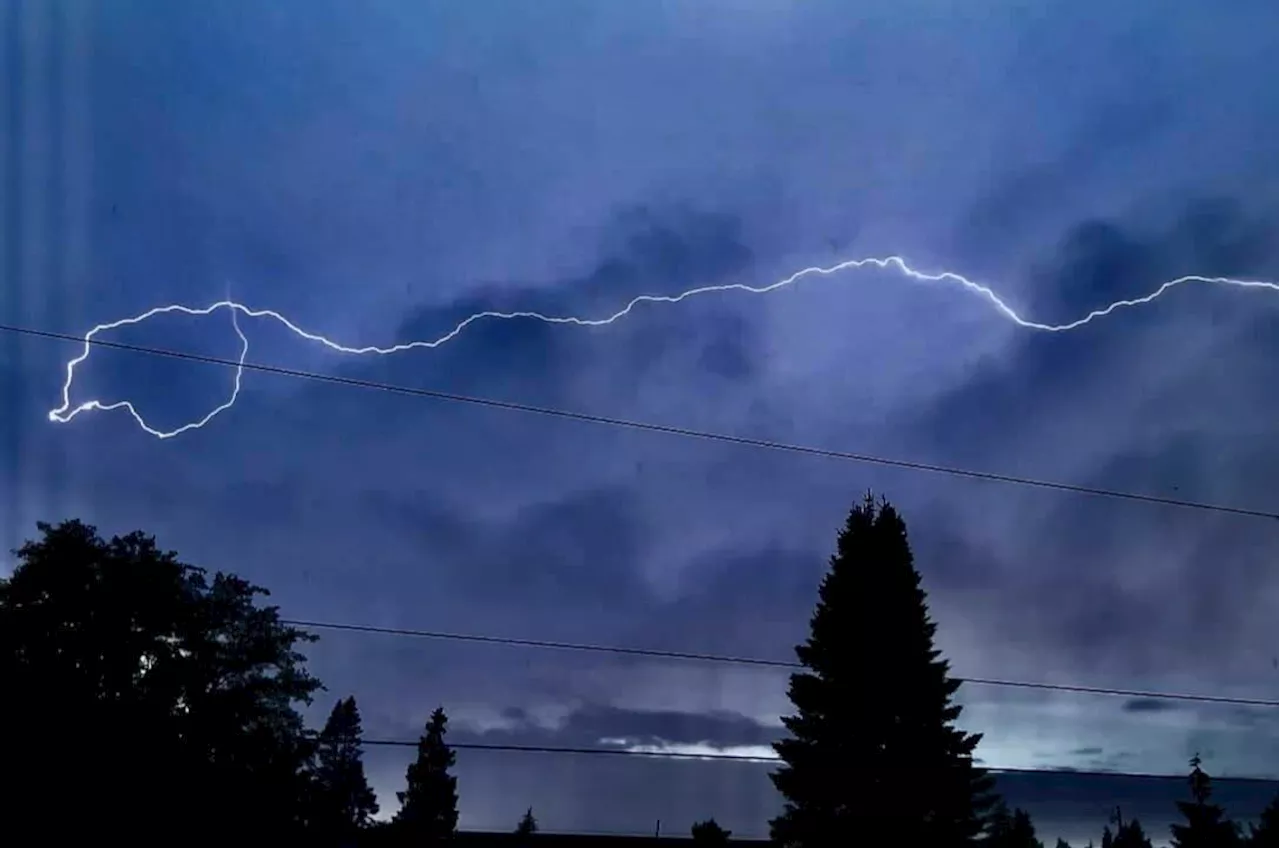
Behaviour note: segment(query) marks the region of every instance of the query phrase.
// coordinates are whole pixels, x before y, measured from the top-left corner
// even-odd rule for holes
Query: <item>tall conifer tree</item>
[[[990,777],[974,763],[972,753],[980,737],[954,727],[962,709],[952,701],[959,685],[934,645],[934,629],[908,541],[905,523],[892,506],[869,495],[851,510],[821,585],[808,639],[795,650],[805,671],[792,675],[789,692],[796,713],[783,719],[790,736],[774,746],[784,764],[770,777],[786,800],[782,815],[770,823],[773,839],[786,848],[884,843],[951,848],[976,844],[983,832],[993,798]]]

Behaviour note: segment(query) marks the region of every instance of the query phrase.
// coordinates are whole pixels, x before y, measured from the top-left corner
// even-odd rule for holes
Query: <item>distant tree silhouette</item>
[[[1070,844],[1066,840],[1062,838],[1058,838],[1055,845],[1055,848],[1071,848]]]
[[[406,790],[396,794],[402,806],[394,818],[398,828],[405,837],[412,841],[440,842],[450,839],[455,833],[458,819],[456,778],[448,770],[455,765],[456,755],[443,741],[447,731],[447,718],[443,708],[437,708],[430,717],[418,744],[416,760],[408,766],[406,773]]]
[[[1152,843],[1145,833],[1138,819],[1131,819],[1130,821],[1119,823],[1112,843],[1112,848],[1152,848]]]
[[[91,525],[71,520],[57,525],[37,524],[41,537],[18,548],[13,575],[0,581],[0,675],[6,694],[0,701],[3,755],[0,764],[6,830],[37,821],[44,841],[61,842],[88,829],[94,839],[148,844],[191,841],[191,819],[199,818],[199,838],[214,844],[251,835],[255,841],[289,838],[299,831],[305,809],[305,771],[313,747],[294,704],[307,703],[320,683],[308,674],[296,646],[314,638],[281,624],[276,609],[254,603],[265,591],[235,576],[219,573],[211,577],[157,547],[153,538],[140,532],[104,540]]]
[[[999,802],[995,807],[988,821],[987,828],[987,837],[983,844],[989,848],[1043,848],[1043,844],[1036,838],[1035,829],[1029,815],[1025,810],[1019,809],[1010,812],[1003,802]]]
[[[893,843],[952,848],[977,843],[993,799],[990,777],[973,763],[972,752],[981,737],[953,727],[962,709],[951,700],[959,686],[932,642],[935,630],[908,542],[905,524],[893,507],[868,495],[850,513],[821,586],[807,641],[795,649],[805,671],[791,676],[789,695],[797,713],[782,719],[790,735],[774,745],[783,765],[770,776],[785,800],[783,813],[771,822],[771,837],[784,848],[854,844],[892,837]]]
[[[1270,848],[1277,845],[1277,800],[1273,799],[1264,809],[1258,823],[1249,825],[1249,834],[1245,842],[1246,848]]]
[[[1240,844],[1240,835],[1236,824],[1225,818],[1223,807],[1209,802],[1212,793],[1210,777],[1202,770],[1200,757],[1197,753],[1190,761],[1192,770],[1188,778],[1192,800],[1177,802],[1177,806],[1187,823],[1171,825],[1172,848],[1232,848]]]
[[[361,745],[362,728],[358,708],[354,696],[336,702],[317,741],[311,825],[315,836],[326,844],[346,846],[354,843],[360,831],[368,826],[379,809],[375,795],[368,782],[363,767]]]
[[[515,834],[522,836],[531,836],[538,831],[538,825],[532,809],[530,806],[520,820],[515,830]]]
[[[694,824],[691,829],[691,834],[693,842],[698,845],[719,846],[727,846],[732,832],[723,828],[713,818]]]

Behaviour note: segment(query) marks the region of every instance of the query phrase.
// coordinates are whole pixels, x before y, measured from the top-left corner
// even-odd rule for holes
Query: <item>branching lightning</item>
[[[1119,300],[1066,324],[1046,324],[1023,318],[990,288],[953,272],[927,273],[915,269],[902,257],[850,259],[827,267],[810,266],[768,285],[756,286],[736,283],[700,286],[675,295],[640,295],[610,316],[595,319],[570,316],[550,316],[530,311],[503,312],[485,311],[473,314],[436,339],[395,344],[387,347],[369,346],[351,347],[303,329],[281,314],[270,309],[252,309],[230,298],[199,308],[173,304],[156,307],[138,315],[95,326],[84,335],[82,353],[67,362],[60,406],[47,414],[50,422],[67,423],[84,412],[125,410],[143,431],[160,439],[168,439],[202,427],[234,405],[239,395],[250,342],[239,325],[239,316],[273,319],[297,336],[339,353],[358,355],[389,355],[416,349],[435,349],[455,339],[473,323],[486,319],[501,320],[530,319],[546,323],[594,327],[609,325],[630,314],[635,307],[649,303],[675,304],[699,295],[726,292],[764,294],[789,287],[807,277],[832,275],[869,266],[893,270],[910,279],[922,282],[944,282],[956,284],[988,301],[1002,317],[1024,329],[1054,333],[1071,331],[1119,310],[1151,303],[1171,289],[1191,282],[1280,292],[1280,283],[1193,275],[1171,279],[1143,297]],[[129,400],[107,403],[97,400],[85,401],[73,407],[70,397],[77,367],[89,358],[95,338],[103,333],[144,322],[156,316],[174,313],[197,317],[209,315],[220,310],[228,310],[241,345],[231,393],[227,400],[197,420],[168,431],[152,428]]]

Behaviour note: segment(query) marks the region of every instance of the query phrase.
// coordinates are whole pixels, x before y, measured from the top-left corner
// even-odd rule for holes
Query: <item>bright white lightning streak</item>
[[[252,309],[229,298],[199,309],[177,304],[156,307],[138,315],[95,326],[83,337],[83,352],[66,363],[61,405],[47,414],[50,421],[65,424],[84,412],[124,409],[144,432],[164,440],[201,427],[233,406],[239,395],[249,342],[239,326],[237,315],[275,320],[296,335],[340,353],[359,355],[388,355],[415,349],[433,349],[453,340],[473,323],[485,319],[533,319],[549,324],[569,324],[586,327],[606,326],[630,314],[635,307],[644,303],[678,303],[697,295],[735,291],[759,295],[786,288],[809,276],[826,276],[869,266],[893,270],[920,282],[953,282],[985,299],[1005,318],[1022,328],[1045,332],[1068,332],[1121,309],[1149,304],[1171,289],[1190,282],[1280,291],[1280,283],[1191,275],[1169,280],[1145,296],[1117,301],[1066,324],[1047,324],[1024,319],[990,288],[953,272],[928,273],[917,271],[901,256],[867,258],[844,261],[828,267],[809,266],[769,285],[757,286],[736,283],[701,286],[675,295],[641,295],[631,300],[626,306],[606,318],[590,319],[571,316],[550,316],[530,311],[503,312],[485,311],[470,315],[445,334],[433,340],[401,343],[385,347],[372,346],[350,347],[302,329],[280,313],[267,309]],[[169,431],[152,428],[129,400],[108,403],[93,399],[72,407],[70,396],[76,368],[90,356],[93,340],[101,333],[144,322],[158,315],[176,313],[192,316],[205,316],[222,309],[230,310],[234,329],[242,344],[230,398],[198,420]]]

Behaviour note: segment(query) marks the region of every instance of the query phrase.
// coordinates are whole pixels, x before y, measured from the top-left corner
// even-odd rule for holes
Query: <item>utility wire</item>
[[[757,764],[779,764],[783,762],[777,758],[719,752],[698,753],[638,750],[622,748],[611,748],[483,743],[448,743],[448,748],[460,750],[477,750],[514,753],[617,756],[655,759],[728,761]],[[1187,775],[1175,774],[1072,769],[1068,767],[995,767],[980,765],[984,770],[996,774],[1052,774],[1145,779],[1185,780]],[[418,747],[419,741],[380,739],[361,739],[363,745],[393,747]],[[1262,783],[1277,784],[1277,778],[1250,776],[1214,776],[1214,781]]]
[[[750,657],[591,644],[502,637],[490,635],[458,633],[291,619],[282,619],[282,624],[305,629],[319,629],[535,648],[616,654],[715,663],[791,669],[803,667],[797,662]],[[970,685],[1019,688],[1138,698],[1267,707],[1280,707],[1280,701],[1240,697],[1111,688],[987,678],[963,678],[956,678]]]
[[[232,359],[96,339],[87,342],[100,347],[166,357],[346,386],[378,390],[396,394],[535,414],[557,418],[797,454],[815,456],[1059,491],[1258,518],[1280,519],[1280,514],[1267,511],[1052,481],[874,455],[841,451],[809,446],[606,416],[490,398],[439,391],[249,362],[240,363]],[[35,337],[85,344],[86,340],[81,336],[0,323],[0,331]]]

